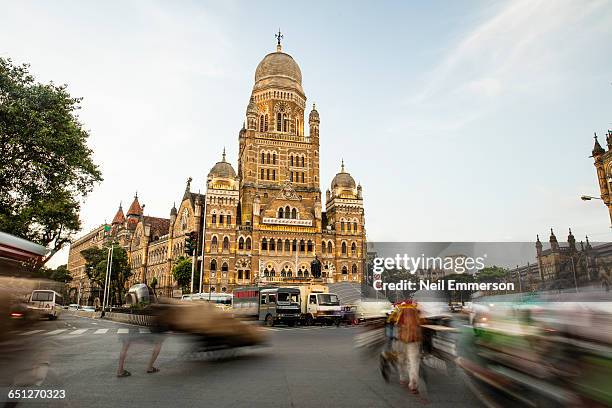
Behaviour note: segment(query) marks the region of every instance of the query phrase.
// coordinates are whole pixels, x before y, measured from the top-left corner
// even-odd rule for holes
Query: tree
[[[192,264],[191,258],[187,258],[182,256],[178,258],[173,268],[173,277],[174,279],[182,289],[184,291],[190,291],[191,282],[191,278]],[[194,281],[199,283],[199,272],[196,271],[194,275]]]
[[[90,247],[80,252],[86,262],[85,273],[92,284],[96,284],[99,288],[99,297],[104,291],[108,261],[108,252],[110,248],[110,243],[101,248],[95,247]],[[123,298],[126,283],[132,274],[128,261],[127,253],[124,248],[117,244],[113,245],[113,253],[111,275],[111,285],[110,289],[111,297],[118,301]]]
[[[50,252],[42,259],[42,265],[62,248],[81,227],[79,218],[80,200],[92,190],[95,183],[102,180],[101,173],[92,159],[92,151],[86,144],[89,134],[82,126],[76,114],[81,100],[70,96],[65,85],[45,84],[37,83],[30,73],[28,65],[15,66],[11,60],[0,57],[0,230],[31,240],[47,247]]]
[[[493,265],[494,266],[486,267],[478,271],[476,275],[476,279],[480,282],[500,282],[507,278],[509,270],[507,269]]]

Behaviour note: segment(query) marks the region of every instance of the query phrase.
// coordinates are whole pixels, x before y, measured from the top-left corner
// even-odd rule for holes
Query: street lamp
[[[584,201],[589,201],[595,199],[602,200],[603,202],[603,199],[599,197],[596,197],[587,195],[583,195],[579,198]]]

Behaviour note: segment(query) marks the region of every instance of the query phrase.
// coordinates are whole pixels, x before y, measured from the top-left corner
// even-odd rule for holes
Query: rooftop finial
[[[136,190],[134,198],[136,198],[137,200],[138,196],[137,190]]]
[[[313,103],[313,110],[316,110],[316,103]]]
[[[275,34],[275,36],[277,40],[277,50],[279,53],[282,49],[281,43],[281,39],[284,37],[279,28],[279,30],[277,34]]]
[[[226,151],[224,146],[222,156],[222,161],[225,162],[226,160]]]
[[[341,172],[344,173],[345,169],[344,162],[342,158],[341,163]]]

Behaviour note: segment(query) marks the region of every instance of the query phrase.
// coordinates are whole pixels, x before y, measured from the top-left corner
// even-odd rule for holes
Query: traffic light
[[[192,232],[185,234],[185,242],[184,251],[187,255],[192,256],[193,256],[196,250],[197,244],[197,235],[195,231],[192,231]]]

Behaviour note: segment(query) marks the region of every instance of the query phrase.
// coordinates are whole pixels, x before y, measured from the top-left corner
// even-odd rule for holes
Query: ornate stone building
[[[113,220],[110,231],[95,243],[99,246],[111,239],[119,242],[128,252],[133,272],[132,283],[149,282],[155,277],[162,294],[169,296],[176,287],[172,277],[172,267],[177,258],[184,255],[186,233],[195,232],[198,237],[197,250],[193,257],[199,270],[203,270],[203,291],[230,291],[237,286],[271,282],[301,283],[311,281],[310,266],[316,255],[322,264],[323,282],[351,281],[360,283],[366,255],[365,223],[362,189],[345,169],[343,161],[325,196],[325,212],[322,208],[319,169],[319,114],[314,105],[308,116],[308,134],[305,130],[306,97],[302,85],[301,69],[290,55],[283,52],[279,41],[276,51],[265,56],[256,69],[254,86],[247,105],[245,122],[239,133],[239,152],[237,170],[227,161],[225,152],[207,175],[205,195],[191,193],[191,177],[188,181],[179,209],[172,207],[169,218],[146,217],[136,195],[126,215],[120,206]],[[90,235],[98,236],[97,229],[71,245],[69,268],[75,277],[74,286],[83,278],[84,264],[80,252]],[[202,236],[205,244],[202,252]]]
[[[602,200],[609,210],[610,220],[612,224],[612,130],[608,130],[606,138],[607,151],[599,144],[596,133],[594,137],[595,140],[592,155],[597,174],[598,182]]]
[[[239,149],[237,172],[226,160],[225,154],[209,173],[206,188],[204,272],[204,284],[212,290],[226,291],[235,286],[264,282],[297,282],[311,280],[310,264],[316,255],[322,263],[323,279],[329,282],[344,281],[360,282],[365,259],[365,224],[362,189],[346,170],[343,162],[326,193],[325,213],[322,209],[319,168],[320,116],[314,105],[308,116],[308,133],[305,132],[305,118],[306,98],[302,85],[302,75],[299,66],[291,56],[283,52],[279,41],[276,51],[266,55],[256,68],[255,81],[246,110],[246,121],[239,133]]]

